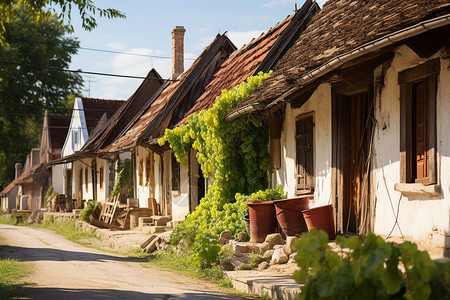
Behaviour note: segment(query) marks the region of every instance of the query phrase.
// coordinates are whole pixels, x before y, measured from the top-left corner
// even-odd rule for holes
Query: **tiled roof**
[[[308,27],[291,48],[275,67],[275,71],[271,77],[249,97],[239,105],[240,107],[257,102],[269,102],[295,86],[293,80],[299,77],[340,55],[364,44],[422,21],[450,12],[450,4],[448,0],[329,0],[318,14],[313,18]]]
[[[48,129],[50,145],[49,146],[51,149],[52,153],[60,152],[64,144],[70,124],[71,118],[70,116],[52,115],[48,115]]]
[[[160,76],[155,69],[151,69],[141,84],[131,97],[127,100],[125,104],[121,106],[98,133],[90,137],[81,150],[82,151],[95,151],[106,145],[108,145],[113,142],[122,131],[133,119],[158,90],[165,81]]]
[[[13,188],[17,186],[18,185],[14,182],[16,181],[12,181],[9,185],[4,188],[0,193],[0,195],[7,195]]]
[[[119,100],[108,100],[92,98],[87,98],[83,97],[82,99],[84,112],[88,129],[89,136],[97,125],[97,124],[104,114],[109,118],[125,103],[125,101]]]
[[[197,93],[201,93],[215,72],[217,67],[215,64],[218,59],[220,63],[223,58],[221,56],[234,50],[235,48],[225,35],[217,37],[203,52],[194,62],[189,69],[182,74],[178,80],[166,82],[149,102],[148,106],[143,109],[122,133],[120,138],[116,140],[111,144],[102,149],[101,152],[117,151],[121,149],[129,147],[145,134],[151,124],[156,127],[163,126],[163,122],[169,122],[175,111],[184,105],[188,105],[191,100],[198,97]],[[163,120],[158,120],[152,123],[159,114]],[[223,49],[228,48],[234,47],[231,50]],[[165,111],[161,111],[166,107]]]
[[[204,92],[196,101],[195,105],[186,113],[184,118],[181,123],[185,122],[188,115],[199,112],[202,110],[210,108],[215,103],[216,97],[220,95],[223,89],[230,89],[240,83],[253,74],[270,50],[272,46],[291,20],[292,16],[288,17],[273,28],[271,28],[268,32],[253,40],[248,44],[237,50],[222,64],[219,70],[214,76],[213,80],[209,83]]]

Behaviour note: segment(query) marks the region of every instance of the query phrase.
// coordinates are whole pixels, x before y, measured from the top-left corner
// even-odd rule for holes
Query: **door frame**
[[[332,196],[335,213],[335,222],[337,231],[343,233],[351,233],[362,234],[373,231],[374,223],[374,193],[370,191],[373,185],[372,170],[372,157],[369,158],[368,170],[364,182],[361,183],[361,191],[365,193],[364,199],[366,206],[363,216],[360,216],[359,224],[356,220],[355,229],[350,232],[347,231],[348,213],[349,189],[349,180],[352,180],[348,177],[350,163],[349,144],[349,137],[350,119],[348,115],[351,110],[351,106],[349,102],[350,96],[367,93],[367,98],[366,109],[367,115],[361,126],[361,132],[366,140],[364,143],[366,155],[370,155],[370,147],[373,142],[374,122],[374,105],[373,80],[369,80],[367,84],[356,87],[352,87],[347,84],[333,85],[332,90]],[[362,178],[365,175],[361,173],[358,175]]]

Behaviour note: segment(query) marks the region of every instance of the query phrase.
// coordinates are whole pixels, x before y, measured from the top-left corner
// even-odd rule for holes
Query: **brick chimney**
[[[15,163],[15,179],[17,179],[22,173],[22,164],[20,163]]]
[[[178,76],[182,74],[184,70],[184,36],[186,29],[182,26],[175,26],[171,32],[172,36],[172,73],[170,79],[174,80],[178,78]]]

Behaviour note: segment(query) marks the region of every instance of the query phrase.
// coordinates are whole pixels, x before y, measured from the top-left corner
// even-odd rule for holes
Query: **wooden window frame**
[[[428,80],[428,99],[429,103],[428,124],[428,140],[429,162],[428,177],[418,181],[425,185],[437,184],[437,133],[436,114],[437,92],[437,83],[440,70],[440,59],[434,59],[417,66],[400,72],[398,76],[398,81],[400,88],[400,179],[401,183],[416,183],[413,169],[415,166],[414,150],[415,144],[413,144],[412,131],[415,127],[412,123],[413,118],[412,113],[413,96],[412,91],[414,84],[424,80]]]
[[[295,165],[296,195],[302,195],[314,193],[315,187],[315,147],[314,142],[315,128],[314,130],[315,125],[314,112],[309,112],[311,113],[302,114],[296,117],[295,124],[295,148],[296,156]],[[298,157],[297,140],[298,136],[297,129],[297,122],[302,120],[309,119],[309,117],[312,121],[312,144],[311,148],[312,162],[312,167],[309,184],[302,188],[299,187],[298,180],[299,175],[298,172],[298,165],[299,165],[297,161]]]
[[[141,186],[143,186],[143,159],[142,159],[140,160],[139,160],[138,177],[138,184]]]
[[[145,171],[145,181],[146,185],[149,185],[150,183],[150,177],[151,167],[150,156],[149,154],[146,158]]]
[[[74,136],[74,144],[78,144],[78,130],[74,130],[73,132]]]
[[[85,190],[87,194],[88,192],[88,186],[89,188],[88,180],[88,176],[89,172],[87,167],[85,168],[84,169],[85,185]]]
[[[172,191],[180,191],[180,164],[177,160],[174,154],[172,152],[171,158],[172,178]]]
[[[104,186],[104,168],[102,167],[100,167],[99,172],[99,186],[100,190],[103,190]]]

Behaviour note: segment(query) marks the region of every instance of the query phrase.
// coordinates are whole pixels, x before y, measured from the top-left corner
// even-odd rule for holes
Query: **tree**
[[[71,56],[77,53],[79,46],[79,41],[66,35],[70,30],[67,25],[62,25],[57,16],[53,15],[46,16],[36,23],[23,8],[17,8],[14,13],[14,19],[5,25],[5,32],[4,36],[6,43],[0,46],[0,171],[0,187],[4,186],[12,180],[14,175],[14,163],[24,161],[31,148],[38,146],[42,125],[43,116],[45,108],[50,109],[50,113],[63,113],[54,109],[64,107],[69,95],[79,93],[82,86],[82,79],[79,74],[62,71],[68,68],[71,61]]]
[[[17,11],[17,8],[25,8],[28,13],[36,22],[47,17],[52,13],[56,13],[57,7],[61,10],[58,16],[61,21],[65,21],[67,20],[70,25],[72,8],[76,8],[79,12],[82,22],[82,27],[86,30],[90,31],[96,27],[97,23],[94,17],[98,12],[99,17],[116,18],[123,18],[126,16],[116,9],[106,8],[106,9],[97,7],[93,4],[93,0],[2,0],[0,3],[0,42],[4,42],[5,25],[13,20]],[[70,26],[71,31],[74,29]]]

